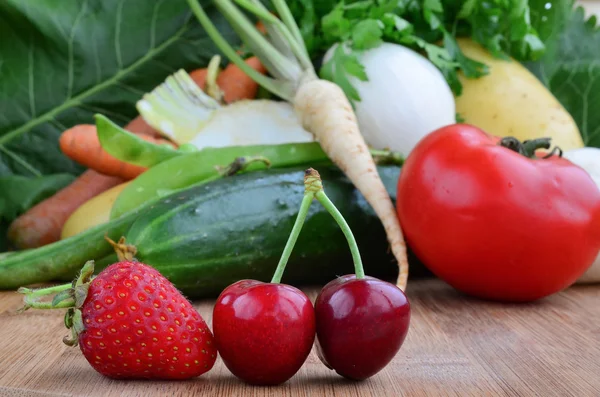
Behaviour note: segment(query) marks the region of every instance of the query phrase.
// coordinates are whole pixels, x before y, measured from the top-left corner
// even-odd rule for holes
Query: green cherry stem
[[[343,216],[325,193],[322,185],[322,181],[318,172],[311,168],[306,170],[305,183],[306,191],[310,190],[314,193],[315,197],[334,219],[344,234],[348,242],[354,263],[356,278],[361,279],[365,277],[361,256],[354,236],[348,224]]]
[[[309,209],[314,197],[314,192],[306,191],[303,198],[296,220],[285,247],[272,279],[270,283],[280,283],[281,279],[290,256],[305,221]]]
[[[347,239],[354,263],[356,277],[359,279],[365,278],[365,274],[359,250],[354,236],[350,228],[345,219],[333,203],[327,196],[323,190],[320,190],[315,196],[316,198],[336,221]]]

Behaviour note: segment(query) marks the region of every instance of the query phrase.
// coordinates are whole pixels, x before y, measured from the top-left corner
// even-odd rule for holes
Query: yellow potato
[[[111,209],[116,199],[120,193],[130,182],[126,182],[113,187],[90,199],[84,203],[73,212],[64,225],[61,232],[61,240],[75,235],[95,226],[108,222],[110,218]]]
[[[470,39],[458,39],[459,46],[466,55],[487,65],[490,70],[488,75],[477,79],[467,79],[461,74],[460,78],[463,85],[462,95],[456,97],[456,110],[466,123],[471,124],[493,135],[502,137],[509,136],[522,140],[544,137],[552,138],[551,144],[565,150],[577,149],[584,146],[578,127],[572,117],[545,86],[529,71],[517,61],[508,61],[495,58],[485,49]]]

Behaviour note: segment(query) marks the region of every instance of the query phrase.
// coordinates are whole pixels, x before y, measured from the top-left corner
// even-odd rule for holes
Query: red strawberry
[[[104,375],[112,378],[185,379],[198,376],[210,370],[215,363],[217,352],[210,329],[188,300],[163,276],[155,269],[139,262],[121,261],[108,267],[88,283],[93,270],[93,262],[87,262],[78,280],[68,289],[58,294],[53,301],[53,307],[71,306],[64,321],[73,333],[73,340],[65,339],[65,343],[73,345],[78,343],[85,357],[94,369]],[[26,308],[40,305],[26,299]],[[32,292],[38,296],[42,294],[30,290],[22,289],[24,293]]]

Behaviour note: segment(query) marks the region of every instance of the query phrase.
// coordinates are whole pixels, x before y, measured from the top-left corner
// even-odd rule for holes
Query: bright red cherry
[[[309,354],[315,338],[315,317],[313,305],[307,296],[297,288],[288,285],[276,283],[266,283],[254,280],[242,280],[231,285],[222,292],[215,305],[213,313],[213,329],[216,345],[222,359],[229,370],[237,377],[250,384],[267,385],[275,385],[287,381],[300,369]]]
[[[320,292],[315,303],[317,330],[317,348],[318,354],[323,363],[344,377],[356,380],[363,380],[376,374],[394,358],[403,343],[408,332],[410,319],[410,304],[405,294],[396,285],[368,276],[359,279],[353,274],[340,277],[328,283]]]

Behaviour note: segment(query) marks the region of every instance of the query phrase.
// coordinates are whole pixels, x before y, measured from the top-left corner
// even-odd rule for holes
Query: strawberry
[[[26,294],[24,310],[30,307],[69,307],[64,323],[72,332],[72,337],[63,339],[66,344],[79,346],[86,359],[95,370],[108,377],[123,379],[185,379],[198,376],[210,370],[215,362],[217,353],[212,333],[202,318],[187,299],[168,280],[152,267],[136,261],[121,261],[109,266],[93,279],[93,261],[84,266],[78,279],[70,285],[45,289],[51,292],[60,291],[50,305],[39,301],[39,297],[46,295],[42,290],[19,289]]]

